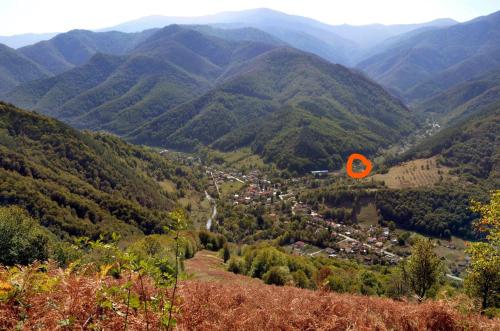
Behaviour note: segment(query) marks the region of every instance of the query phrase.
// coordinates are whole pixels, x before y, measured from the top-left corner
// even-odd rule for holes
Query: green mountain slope
[[[500,126],[500,102],[497,101],[484,107],[470,115],[463,118],[447,128],[428,138],[405,154],[405,158],[418,158],[439,155],[441,163],[449,167],[457,168],[457,173],[462,175],[466,179],[474,183],[482,180],[485,187],[498,188],[500,184],[500,142],[499,138]]]
[[[50,74],[41,67],[15,50],[4,45],[0,44],[0,95],[6,93],[19,84],[33,80],[46,77]]]
[[[22,47],[18,51],[53,74],[58,74],[80,65],[85,64],[94,54],[99,53],[118,55],[122,55],[134,48],[135,46],[155,32],[155,31],[147,31],[136,33],[124,33],[115,31],[99,33],[85,30],[73,30],[66,33],[59,34],[50,40],[39,42],[33,45]]]
[[[416,110],[427,114],[431,114],[439,118],[441,122],[445,124],[457,122],[478,111],[500,100],[500,66],[487,74],[469,80],[457,85],[422,102],[415,105]]]
[[[52,78],[29,83],[18,87],[5,98],[10,102],[53,116],[79,128],[110,131],[122,135],[128,133],[146,121],[207,91],[226,70],[273,48],[272,44],[248,41],[234,41],[217,37],[184,27],[170,26],[156,32],[124,56],[118,56],[95,54],[88,63]],[[242,37],[249,35],[243,31]]]
[[[129,137],[134,142],[185,149],[193,149],[200,144],[209,145],[225,151],[251,145],[255,153],[265,156],[267,160],[275,162],[281,167],[302,172],[318,168],[338,169],[347,155],[354,151],[372,154],[380,147],[396,140],[415,128],[408,110],[379,86],[360,75],[338,65],[334,65],[316,56],[288,48],[279,48],[264,54],[249,63],[234,67],[223,76],[227,82],[201,97],[165,113],[132,133]]]
[[[99,134],[81,133],[55,120],[33,113],[24,111],[0,102],[0,205],[11,204],[22,205],[44,225],[59,235],[83,235],[95,237],[100,233],[114,231],[125,235],[144,232],[149,233],[162,231],[162,226],[170,224],[166,212],[174,207],[178,195],[165,192],[158,183],[159,180],[169,179],[184,187],[189,188],[189,170],[179,168],[159,155],[147,149],[127,144],[117,138]]]
[[[445,28],[426,31],[398,42],[392,47],[386,49],[381,53],[373,56],[361,62],[358,66],[370,76],[385,86],[400,94],[410,101],[420,100],[426,98],[450,88],[466,80],[485,73],[500,65],[500,11],[490,15],[478,18],[468,22]]]

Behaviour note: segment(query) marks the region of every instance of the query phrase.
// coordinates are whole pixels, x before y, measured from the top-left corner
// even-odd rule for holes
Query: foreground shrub
[[[274,285],[283,286],[291,282],[292,278],[289,271],[288,267],[282,266],[275,266],[273,267],[272,267],[264,274],[263,279],[266,284],[270,284]]]
[[[234,256],[229,259],[228,267],[228,271],[238,274],[245,274],[246,270],[245,265],[245,261],[240,257]]]
[[[128,273],[127,277],[117,278],[108,275],[109,268],[104,268],[94,274],[74,272],[57,268],[52,264],[36,264],[20,268],[0,269],[0,330],[12,330],[16,329],[31,330],[73,330],[77,329],[98,330],[155,330],[166,328],[168,321],[168,309],[170,305],[171,289],[157,285],[155,280],[139,271]]]
[[[0,264],[11,266],[17,264],[25,265],[31,263],[36,260],[45,261],[48,257],[48,236],[37,222],[30,217],[26,211],[15,205],[10,207],[0,207]]]

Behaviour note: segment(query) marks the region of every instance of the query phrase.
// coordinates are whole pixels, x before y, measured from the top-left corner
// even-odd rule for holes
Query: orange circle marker
[[[360,154],[354,153],[349,156],[346,166],[346,169],[347,173],[351,178],[360,179],[366,177],[370,172],[372,168],[372,163],[364,156]],[[353,167],[353,163],[356,159],[361,161],[363,163],[365,167],[364,171],[360,172],[354,172],[352,168]]]

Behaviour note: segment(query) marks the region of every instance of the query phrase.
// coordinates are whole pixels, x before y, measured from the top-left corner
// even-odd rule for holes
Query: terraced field
[[[379,181],[383,181],[388,188],[398,189],[418,187],[431,186],[442,181],[456,180],[456,177],[449,174],[450,168],[445,167],[438,164],[435,157],[425,159],[418,159],[403,163],[401,165],[395,166],[389,169],[388,173],[384,174],[377,174],[371,177],[375,180]]]

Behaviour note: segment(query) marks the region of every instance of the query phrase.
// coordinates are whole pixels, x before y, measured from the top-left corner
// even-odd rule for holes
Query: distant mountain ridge
[[[446,90],[466,80],[482,74],[488,73],[491,69],[500,66],[500,11],[492,14],[446,28],[434,29],[420,33],[397,42],[380,53],[369,58],[360,63],[358,67],[374,79],[410,102],[420,101]]]
[[[310,18],[294,15],[290,15],[266,8],[253,9],[234,12],[224,12],[212,15],[193,17],[148,16],[96,31],[97,32],[117,32],[137,33],[150,29],[158,29],[172,24],[193,25],[209,25],[224,29],[245,28],[256,28],[269,34],[296,48],[314,53],[332,62],[352,66],[358,62],[370,48],[392,37],[420,28],[449,26],[458,23],[450,19],[438,19],[428,22],[416,24],[401,24],[391,25],[373,24],[358,26],[345,24],[341,25],[329,25]],[[57,34],[24,35],[5,37],[0,37],[0,42],[15,48],[31,45],[37,42],[50,39]],[[96,47],[92,45],[91,49]]]
[[[15,49],[22,47],[31,45],[44,40],[48,40],[60,33],[42,33],[38,34],[34,33],[25,33],[27,34],[22,34],[7,36],[0,36],[0,44],[3,44]]]
[[[85,64],[97,52],[115,55],[123,55],[132,49],[138,44],[155,32],[153,31],[146,31],[131,34],[118,32],[112,32],[100,33],[84,30],[73,30],[66,33],[58,35],[47,41],[42,41],[38,43],[18,49],[19,52],[53,74],[58,74],[80,65]]]
[[[114,30],[128,32],[135,32],[172,24],[206,24],[224,27],[253,27],[266,32],[301,50],[312,52],[332,62],[347,65],[354,65],[362,55],[362,51],[374,46],[384,40],[409,31],[425,27],[442,27],[458,23],[451,19],[438,19],[428,22],[417,24],[402,24],[390,25],[374,24],[358,26],[345,24],[341,25],[329,25],[310,18],[294,15],[290,15],[277,11],[265,8],[254,9],[234,12],[224,12],[213,15],[197,17],[182,17],[154,16],[144,17],[101,30],[102,31],[110,31]]]
[[[20,84],[42,78],[48,77],[50,73],[42,67],[17,51],[4,45],[0,45],[0,95],[7,92],[16,86]]]
[[[194,29],[174,25],[156,31],[140,43],[126,55],[119,56],[96,54],[86,64],[51,78],[32,82],[14,89],[5,99],[23,107],[36,110],[61,119],[77,127],[111,131],[120,134],[125,134],[145,121],[154,117],[171,108],[207,91],[230,65],[242,61],[246,61],[276,46],[266,43],[247,41],[234,41],[220,38],[213,35],[215,30],[210,30],[211,35],[202,33]]]

